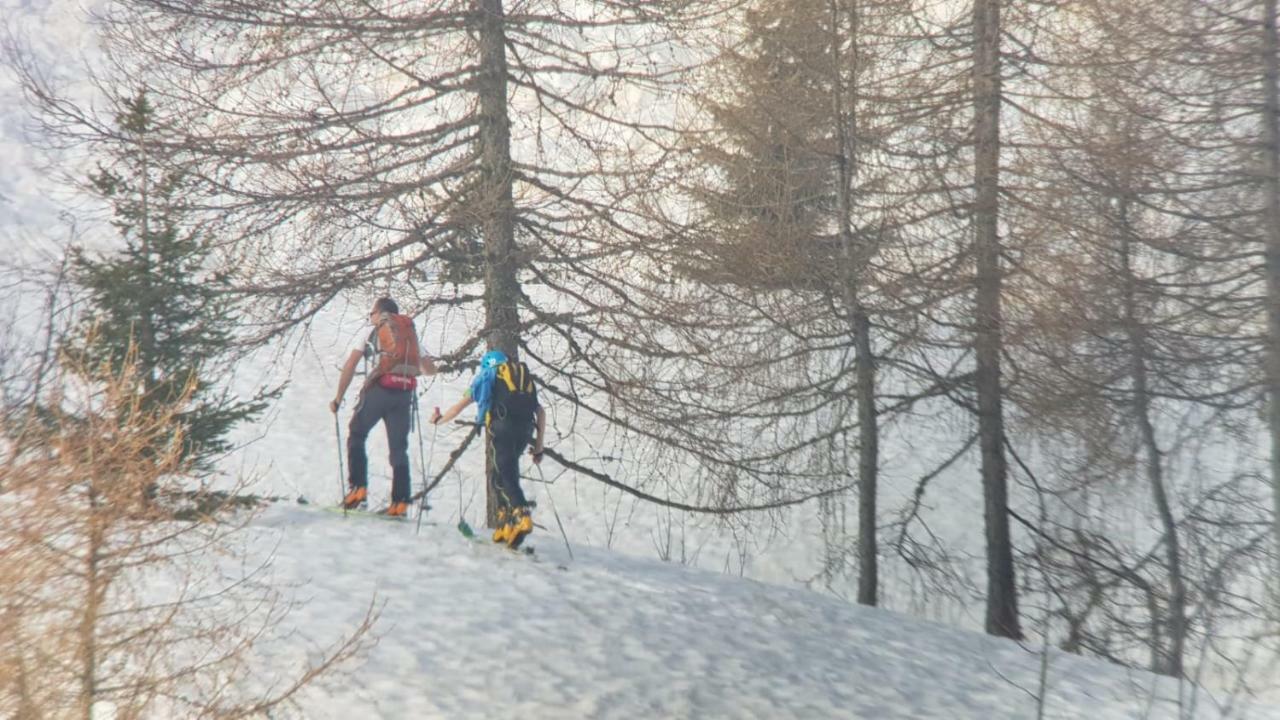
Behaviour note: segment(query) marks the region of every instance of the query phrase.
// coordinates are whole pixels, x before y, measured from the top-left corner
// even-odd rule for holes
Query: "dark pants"
[[[490,483],[496,489],[500,507],[507,510],[527,507],[527,501],[520,487],[519,460],[529,441],[528,433],[489,433],[489,441],[493,451],[493,466],[490,473]]]
[[[393,477],[392,502],[408,502],[411,497],[408,449],[408,436],[411,425],[413,391],[403,390],[390,390],[375,384],[363,391],[350,423],[347,445],[349,461],[349,485],[353,487],[367,487],[367,474],[368,460],[365,448],[365,442],[370,431],[381,420],[385,426]]]

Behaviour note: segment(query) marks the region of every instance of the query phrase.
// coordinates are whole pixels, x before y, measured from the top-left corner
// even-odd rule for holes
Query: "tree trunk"
[[[856,145],[858,88],[854,66],[854,86],[846,93],[840,52],[842,45],[839,29],[839,3],[831,3],[832,52],[835,59],[833,114],[837,130],[838,212],[841,246],[843,301],[850,320],[856,353],[856,379],[859,426],[859,499],[859,570],[857,602],[874,607],[878,602],[877,490],[878,478],[878,415],[875,403],[876,391],[875,365],[872,350],[870,318],[858,298],[859,277],[854,256],[852,222],[853,167],[857,161]],[[850,14],[850,35],[855,43],[859,41],[859,5],[854,1]]]
[[[854,317],[855,341],[857,348],[857,372],[859,435],[859,572],[857,601],[862,604],[874,606],[878,604],[878,551],[877,528],[878,450],[878,412],[875,404],[876,390],[875,368],[871,340],[871,324],[868,315],[859,308]]]
[[[84,563],[84,602],[78,625],[79,673],[78,714],[86,720],[93,720],[93,707],[98,694],[98,626],[105,589],[105,580],[101,568],[102,553],[105,545],[105,523],[102,514],[111,511],[104,507],[97,491],[96,480],[91,479],[88,486],[87,529]]]
[[[1020,637],[1015,574],[1007,506],[1007,470],[1003,444],[1002,386],[1000,362],[1001,344],[1001,248],[998,230],[998,208],[1000,141],[1000,0],[975,0],[974,11],[975,50],[973,75],[975,150],[975,194],[973,216],[977,284],[975,329],[976,383],[987,550],[987,597],[986,632],[1015,639]]]
[[[1168,649],[1162,653],[1159,637],[1153,637],[1153,671],[1177,677],[1182,676],[1186,626],[1186,592],[1181,563],[1180,538],[1169,500],[1163,474],[1162,454],[1159,448],[1151,418],[1148,366],[1149,349],[1145,329],[1138,316],[1136,283],[1132,261],[1127,201],[1120,202],[1121,260],[1124,273],[1124,321],[1130,348],[1130,368],[1133,385],[1133,408],[1146,458],[1146,474],[1162,527],[1164,545],[1169,574]]]
[[[508,82],[503,5],[501,0],[475,0],[480,13],[478,33],[480,60],[478,91],[480,108],[479,125],[483,191],[482,199],[485,275],[485,306],[489,348],[501,350],[514,360],[518,355],[519,325],[517,306],[520,290],[516,274],[519,263],[514,237],[513,173],[510,143],[510,122],[508,112]],[[497,519],[497,496],[489,473],[486,507],[489,527],[495,527]],[[493,453],[490,445],[486,443],[486,468],[493,468]]]
[[[1277,37],[1277,0],[1264,0],[1263,36],[1262,41],[1264,80],[1263,97],[1264,158],[1265,228],[1266,245],[1265,252],[1267,306],[1267,331],[1265,365],[1265,377],[1268,407],[1268,427],[1271,438],[1271,476],[1273,495],[1273,517],[1277,556],[1280,557],[1280,57],[1280,42]]]
[[[139,249],[144,265],[142,293],[144,300],[137,330],[138,353],[143,376],[143,390],[149,399],[160,381],[154,364],[157,357],[153,310],[154,296],[150,281],[152,262],[152,246],[150,233],[149,158],[145,132],[147,125],[137,131],[141,170],[139,174],[140,217]]]

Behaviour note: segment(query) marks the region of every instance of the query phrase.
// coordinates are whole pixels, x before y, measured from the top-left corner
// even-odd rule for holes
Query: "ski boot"
[[[534,526],[529,509],[525,507],[513,508],[506,540],[508,547],[514,550],[519,548],[526,536],[532,532]]]
[[[511,525],[509,521],[509,512],[505,509],[499,509],[497,513],[497,525],[492,536],[493,543],[508,543],[510,535]]]
[[[407,516],[408,510],[408,503],[402,501],[400,502],[392,502],[388,507],[384,513],[389,517],[403,517]]]
[[[367,505],[367,488],[364,486],[356,486],[351,488],[343,500],[342,504],[345,509],[361,509]]]

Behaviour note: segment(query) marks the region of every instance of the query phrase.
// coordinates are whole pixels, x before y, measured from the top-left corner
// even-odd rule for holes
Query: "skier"
[[[477,406],[477,425],[485,426],[493,460],[489,475],[490,486],[496,488],[499,505],[497,526],[492,540],[517,549],[534,527],[527,501],[520,487],[519,458],[533,437],[533,446],[530,453],[535,464],[540,464],[544,448],[545,412],[538,401],[536,384],[524,363],[509,360],[501,351],[491,350],[482,357],[480,370],[463,397],[443,414],[435,407],[430,423],[437,425],[451,420],[474,402]]]
[[[362,357],[369,361],[369,372],[360,392],[350,423],[347,442],[348,460],[348,490],[342,505],[350,510],[364,506],[367,501],[367,459],[365,444],[368,434],[380,420],[385,425],[392,469],[392,498],[384,514],[394,517],[406,516],[411,497],[408,450],[408,440],[417,374],[434,375],[437,370],[432,358],[421,352],[411,317],[400,315],[398,306],[391,298],[383,297],[374,302],[369,318],[374,327],[363,349],[351,351],[342,369],[335,398],[328,405],[336,415]]]

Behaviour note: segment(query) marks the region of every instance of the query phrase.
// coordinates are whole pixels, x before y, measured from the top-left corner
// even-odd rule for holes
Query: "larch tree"
[[[592,422],[619,443],[639,443],[645,456],[624,482],[554,452],[552,458],[646,500],[693,497],[684,507],[713,512],[796,502],[811,497],[724,452],[705,450],[720,444],[718,422],[645,425],[629,390],[638,383],[635,368],[655,363],[668,371],[700,350],[670,346],[671,304],[658,301],[668,237],[646,217],[645,203],[668,178],[656,169],[674,146],[672,110],[660,101],[702,57],[675,40],[672,28],[697,26],[720,16],[715,2],[569,3],[551,1],[439,0],[423,3],[280,3],[267,8],[241,1],[136,1],[113,6],[98,19],[105,43],[100,75],[137,77],[179,134],[166,140],[170,149],[183,152],[201,193],[192,202],[210,220],[222,266],[239,297],[273,308],[257,328],[259,340],[295,328],[349,290],[374,287],[395,292],[415,314],[446,306],[465,316],[470,336],[440,353],[451,370],[471,368],[482,344],[530,361],[549,400],[566,403],[564,435]],[[107,128],[89,113],[49,92],[33,70],[26,80],[49,128],[74,138],[101,138]],[[680,483],[662,470],[666,463],[693,467],[693,477]]]
[[[1002,246],[1000,230],[1001,212],[1001,111],[1003,102],[1001,0],[973,0],[973,69],[974,193],[972,210],[976,280],[974,316],[975,384],[987,549],[987,632],[1013,638],[1021,637],[1012,539],[1008,511],[1008,472],[1005,451],[1004,389],[1001,367],[1002,345]]]
[[[874,606],[879,601],[878,479],[881,408],[876,376],[882,359],[874,350],[876,333],[895,348],[909,342],[910,332],[874,326],[873,315],[905,322],[908,292],[902,265],[882,258],[882,248],[903,253],[913,217],[898,202],[912,192],[912,178],[901,173],[904,152],[893,144],[909,113],[894,94],[894,81],[905,72],[908,55],[900,40],[906,14],[900,4],[851,0],[800,0],[756,3],[744,11],[741,35],[729,38],[702,79],[699,108],[705,121],[686,128],[687,166],[682,187],[700,208],[682,262],[686,273],[740,303],[746,333],[772,326],[784,353],[738,372],[771,384],[770,412],[789,418],[800,412],[815,419],[809,431],[831,440],[857,439],[829,450],[828,471],[839,479],[856,466],[857,509],[857,601]],[[831,497],[823,500],[828,553],[824,573],[843,564],[841,509]]]
[[[1245,290],[1254,280],[1253,256],[1215,220],[1211,207],[1239,207],[1236,190],[1209,171],[1222,149],[1208,123],[1193,121],[1206,91],[1217,81],[1189,60],[1178,26],[1161,3],[1116,3],[1100,0],[1059,8],[1027,70],[1039,92],[1018,98],[1021,110],[1037,120],[1027,128],[1013,168],[1019,184],[1009,226],[1022,238],[1017,289],[1022,302],[1012,325],[1020,341],[1010,350],[1022,377],[1011,393],[1023,442],[1035,443],[1040,460],[1032,474],[1038,518],[1017,517],[1031,533],[1032,591],[1049,601],[1049,614],[1067,623],[1065,647],[1128,663],[1143,661],[1151,670],[1179,677],[1204,670],[1202,649],[1213,643],[1212,628],[1223,617],[1248,618],[1250,577],[1258,555],[1254,512],[1225,498],[1247,498],[1258,492],[1250,476],[1207,461],[1247,433],[1255,302]]]

